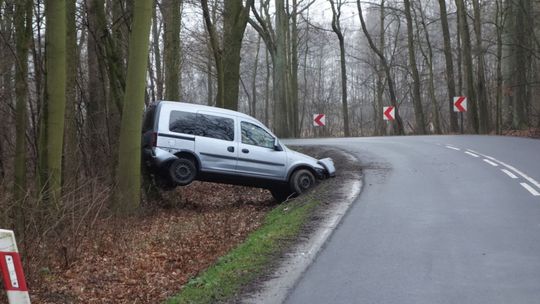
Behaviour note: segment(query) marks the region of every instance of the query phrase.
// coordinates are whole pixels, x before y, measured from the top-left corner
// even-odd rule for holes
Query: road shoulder
[[[338,171],[337,177],[329,181],[328,189],[333,189],[325,192],[321,204],[312,217],[299,238],[300,240],[282,255],[269,275],[255,283],[256,287],[251,286],[240,302],[253,304],[278,303],[284,302],[289,293],[307,269],[312,263],[326,242],[340,223],[343,217],[360,193],[362,186],[362,174],[359,160],[350,153],[330,147],[318,147],[317,154],[323,155],[330,153],[338,156],[335,160]]]

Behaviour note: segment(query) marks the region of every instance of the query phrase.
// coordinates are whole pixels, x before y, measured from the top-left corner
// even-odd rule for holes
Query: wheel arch
[[[306,164],[299,164],[294,166],[289,170],[286,181],[289,182],[291,177],[293,174],[295,172],[302,169],[306,169],[310,171],[314,176],[317,179],[318,174],[317,173],[315,169],[313,167]]]
[[[200,171],[200,160],[197,156],[197,155],[189,151],[180,151],[173,154],[178,158],[187,158],[193,160],[195,165],[197,169],[197,171]],[[166,165],[169,165],[171,161]]]

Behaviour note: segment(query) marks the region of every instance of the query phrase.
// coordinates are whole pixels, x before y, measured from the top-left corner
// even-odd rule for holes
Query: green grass
[[[313,210],[320,202],[314,199],[314,193],[320,191],[312,191],[311,193],[278,206],[268,213],[263,224],[260,228],[249,235],[246,241],[221,258],[212,266],[195,278],[191,279],[182,290],[180,294],[170,299],[165,303],[213,303],[229,299],[239,291],[243,286],[263,273],[272,260],[272,256],[276,255],[288,241],[298,236],[302,227],[308,220]]]

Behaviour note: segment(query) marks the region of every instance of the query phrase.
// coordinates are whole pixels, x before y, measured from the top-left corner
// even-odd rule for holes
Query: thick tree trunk
[[[120,135],[120,141],[118,157],[118,168],[117,177],[118,189],[115,208],[118,215],[125,215],[135,213],[140,205],[141,185],[141,157],[140,153],[141,145],[140,139],[146,82],[146,72],[148,60],[149,37],[152,13],[152,0],[139,0],[134,3],[134,13],[132,30],[130,38],[129,55],[126,88]]]
[[[181,47],[180,43],[181,11],[182,0],[164,0],[162,6],[162,12],[164,19],[164,57],[165,79],[165,99],[175,101],[180,101],[180,70]]]
[[[252,0],[248,0],[246,6],[242,6],[242,1],[236,0],[224,0],[223,27],[224,32],[223,37],[223,50],[224,96],[224,107],[233,110],[238,110],[238,98],[239,94],[241,53],[242,43],[249,16],[249,11]]]
[[[46,55],[46,67],[47,75],[46,88],[48,105],[47,110],[47,143],[46,147],[47,153],[47,175],[49,179],[49,186],[51,202],[58,206],[61,197],[62,175],[62,160],[66,95],[66,5],[65,0],[48,0],[46,3],[46,16],[47,20],[46,35],[47,50]]]
[[[404,0],[405,8],[405,14],[407,22],[408,51],[409,59],[409,64],[413,79],[413,96],[412,94],[414,110],[416,126],[416,134],[426,134],[425,122],[422,103],[421,96],[421,87],[420,78],[416,61],[415,47],[414,40],[414,34],[413,23],[411,13],[411,6],[409,0]]]

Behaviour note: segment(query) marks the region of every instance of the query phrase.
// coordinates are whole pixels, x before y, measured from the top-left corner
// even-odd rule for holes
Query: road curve
[[[420,136],[416,137],[396,137],[296,140],[287,144],[318,144],[336,146],[357,155],[362,162],[364,170],[364,189],[314,262],[289,294],[286,303],[379,303],[387,304],[482,303],[540,303],[540,140],[490,136]]]

